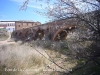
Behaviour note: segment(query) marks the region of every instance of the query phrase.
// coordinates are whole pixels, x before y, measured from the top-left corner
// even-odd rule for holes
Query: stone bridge
[[[19,39],[24,40],[50,40],[55,41],[68,39],[66,38],[68,34],[69,33],[77,27],[76,19],[75,18],[71,19],[73,18],[69,19],[71,18],[68,19],[58,20],[57,21],[49,22],[48,23],[36,26],[24,29],[14,31],[13,34],[13,36]]]

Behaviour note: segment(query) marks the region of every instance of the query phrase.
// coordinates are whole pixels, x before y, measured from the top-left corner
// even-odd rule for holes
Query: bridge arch
[[[27,30],[24,35],[26,37],[28,37],[30,31],[28,30]]]
[[[40,29],[36,31],[35,36],[35,40],[37,39],[41,39],[40,40],[44,37],[45,33],[44,35],[44,30],[40,30]]]
[[[20,32],[19,34],[20,38],[22,36],[22,32]]]
[[[76,26],[72,26],[68,25],[66,26],[61,28],[57,30],[52,39],[53,41],[66,40],[68,38],[66,38],[69,32],[76,28]]]
[[[16,37],[18,33],[16,32],[14,32],[14,34]]]

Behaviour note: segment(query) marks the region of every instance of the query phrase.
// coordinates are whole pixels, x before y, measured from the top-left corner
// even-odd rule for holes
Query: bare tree
[[[78,25],[81,27],[75,30],[76,34],[72,36],[72,34],[70,35],[75,38],[73,40],[73,38],[69,41],[67,41],[68,43],[68,45],[73,54],[77,59],[84,59],[86,60],[84,64],[79,67],[77,67],[77,68],[73,70],[73,72],[77,70],[78,70],[83,67],[87,64],[92,61],[98,65],[100,68],[100,61],[98,61],[100,58],[100,45],[99,47],[100,41],[100,0],[57,0],[55,1],[51,0],[47,0],[48,5],[45,10],[47,11],[45,12],[46,16],[47,16],[53,20],[57,20],[66,19],[70,17],[75,18],[78,23]],[[27,5],[30,0],[26,0],[22,7],[20,8],[22,9],[26,9]],[[85,40],[85,44],[87,43],[87,45],[82,44],[84,43]],[[42,0],[37,0],[40,1],[44,1]],[[85,27],[85,30],[82,28]],[[40,11],[39,13],[41,13]],[[92,75],[92,73],[90,74]]]

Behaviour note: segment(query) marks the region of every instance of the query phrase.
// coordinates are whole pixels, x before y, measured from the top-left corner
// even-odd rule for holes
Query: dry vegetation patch
[[[2,41],[6,40],[9,36],[7,32],[5,31],[7,30],[1,29],[0,30],[0,41]]]
[[[4,45],[0,46],[0,75],[19,75],[26,74],[24,75],[29,74],[30,74],[30,75],[35,73],[37,71],[41,70],[43,68],[44,64],[48,62],[46,59],[32,48],[25,45],[16,44],[13,44],[9,45]],[[43,53],[43,50],[40,48],[37,49]],[[44,54],[48,59],[47,54],[46,56],[44,52]]]
[[[0,75],[27,75],[48,75],[46,74],[51,75],[56,75],[54,74],[59,75],[57,74],[62,75],[58,72],[65,72],[65,70],[60,68],[59,65],[60,66],[66,69],[69,71],[74,67],[77,65],[76,60],[73,59],[61,53],[58,52],[60,51],[44,48],[43,47],[43,46],[34,45],[33,43],[24,43],[20,41],[16,42],[18,43],[6,45],[1,45],[0,48]],[[57,64],[52,63],[54,62]],[[57,66],[58,64],[59,66]],[[41,55],[42,54],[44,55]]]

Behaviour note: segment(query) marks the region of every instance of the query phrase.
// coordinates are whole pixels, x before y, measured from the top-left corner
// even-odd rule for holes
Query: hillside
[[[7,31],[4,29],[0,29],[0,41],[6,40],[9,36]]]

